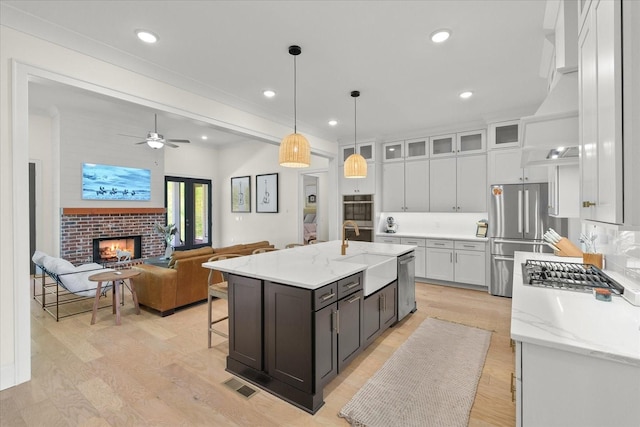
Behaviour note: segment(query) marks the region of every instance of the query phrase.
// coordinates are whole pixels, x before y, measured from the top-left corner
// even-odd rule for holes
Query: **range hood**
[[[521,136],[523,143],[523,152],[521,162],[522,167],[570,164],[578,164],[579,127],[578,118],[578,72],[574,71],[566,74],[558,73],[548,95],[534,115],[521,118]]]

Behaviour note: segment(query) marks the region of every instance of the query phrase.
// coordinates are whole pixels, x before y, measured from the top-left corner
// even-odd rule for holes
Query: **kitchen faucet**
[[[343,222],[342,232],[342,236],[341,255],[346,255],[346,249],[348,246],[348,240],[346,237],[346,228],[348,224],[354,225],[353,226],[357,237],[358,235],[359,237],[359,230],[358,226],[354,221],[350,220],[347,220]]]

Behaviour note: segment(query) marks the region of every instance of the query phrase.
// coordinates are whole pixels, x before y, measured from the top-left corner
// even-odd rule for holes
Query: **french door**
[[[212,224],[211,217],[211,180],[166,176],[165,181],[165,201],[167,212],[167,224],[174,224],[177,230],[173,240],[173,246],[178,250],[185,250],[212,245],[211,228]]]

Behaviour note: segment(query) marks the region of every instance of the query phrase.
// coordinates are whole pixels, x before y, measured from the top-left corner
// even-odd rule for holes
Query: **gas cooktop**
[[[575,291],[584,292],[591,292],[595,288],[604,288],[610,290],[612,294],[620,295],[624,293],[624,288],[618,283],[609,277],[595,266],[588,264],[548,261],[532,260],[528,260],[522,264],[523,280],[525,284],[534,286]]]

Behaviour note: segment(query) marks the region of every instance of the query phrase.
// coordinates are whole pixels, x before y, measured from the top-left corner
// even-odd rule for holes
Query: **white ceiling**
[[[345,1],[1,1],[0,23],[73,49],[293,127],[293,59],[288,53],[288,45],[299,44],[303,52],[297,59],[297,106],[298,130],[334,141],[354,141],[354,106],[350,91],[361,90],[357,106],[358,140],[373,139],[382,140],[425,135],[427,131],[459,129],[493,120],[516,118],[534,113],[546,95],[546,80],[539,75],[544,37],[543,22],[545,7],[544,0]],[[38,109],[65,102],[102,114],[115,114],[124,107],[110,105],[114,100],[76,91],[68,95],[68,88],[35,85],[29,101]],[[170,116],[160,117],[159,130],[168,138],[197,138],[204,125]],[[140,28],[152,30],[161,38],[156,45],[145,45],[136,39],[133,31]],[[445,44],[435,45],[428,38],[435,29],[451,28],[453,35]],[[153,127],[153,111],[129,105],[128,117],[140,112],[139,120]],[[277,91],[276,97],[267,100],[261,93],[266,87]],[[457,98],[462,90],[475,92],[469,101]],[[218,133],[219,140],[228,143],[240,138]],[[328,119],[339,120],[338,127],[327,126]]]

